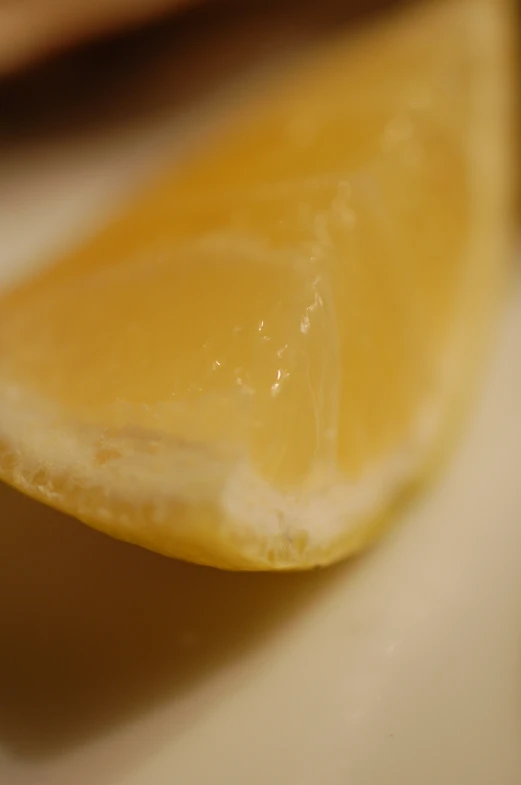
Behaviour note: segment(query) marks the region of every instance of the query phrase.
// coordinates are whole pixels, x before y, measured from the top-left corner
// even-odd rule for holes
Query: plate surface
[[[484,388],[464,439],[446,474],[377,548],[363,558],[327,571],[304,575],[232,575],[181,564],[112,540],[0,486],[0,783],[9,785],[351,785],[519,785],[521,771],[521,276],[513,282]],[[18,120],[0,137],[0,286],[41,262],[42,256],[99,220],[140,171],[172,144],[172,127],[181,152],[186,138],[160,95],[152,110],[126,113],[94,127],[77,118],[49,126],[44,111],[21,119],[24,130],[33,122],[33,132],[18,134]],[[17,112],[12,96],[0,96],[0,107],[10,106]],[[87,109],[99,101],[86,96]]]

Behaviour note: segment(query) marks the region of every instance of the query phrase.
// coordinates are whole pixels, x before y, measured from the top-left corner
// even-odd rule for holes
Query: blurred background
[[[192,6],[214,4],[218,6],[217,13],[242,13],[247,9],[269,8],[272,12],[285,3],[272,0],[230,0],[156,0],[99,0],[95,4],[82,0],[72,3],[62,0],[4,0],[0,7],[0,72],[9,72],[84,41],[116,31],[141,27],[161,19],[168,23],[168,19]],[[387,0],[348,0],[336,6],[349,6],[354,10],[368,9],[384,4]],[[306,6],[313,8],[317,3],[294,3],[298,13],[306,13]]]

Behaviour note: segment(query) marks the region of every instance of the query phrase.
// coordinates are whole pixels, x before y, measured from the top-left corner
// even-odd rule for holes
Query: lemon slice
[[[510,158],[507,145],[509,96],[508,33],[512,23],[506,5],[492,0],[432,2],[372,25],[356,35],[339,34],[244,99],[227,123],[192,159],[141,194],[99,234],[35,278],[5,294],[0,303],[0,475],[25,492],[115,536],[173,556],[223,567],[246,569],[294,569],[329,563],[356,551],[372,540],[395,501],[424,475],[449,426],[464,383],[479,356],[499,288],[507,244]]]

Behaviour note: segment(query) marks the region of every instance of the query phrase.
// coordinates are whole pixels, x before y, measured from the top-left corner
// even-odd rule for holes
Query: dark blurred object
[[[340,26],[352,24],[382,10],[414,1],[412,0],[307,0],[173,0],[179,9],[168,15],[116,33],[91,37],[86,44],[61,48],[53,57],[29,61],[38,67],[25,67],[2,73],[0,55],[0,148],[28,136],[34,140],[63,133],[88,132],[102,120],[105,131],[111,125],[158,113],[171,112],[173,108],[212,93],[229,78],[269,61],[278,53],[298,47],[302,41],[316,40]],[[0,0],[0,21],[2,17],[4,0]]]
[[[0,73],[11,71],[25,64],[64,47],[97,34],[123,27],[135,26],[151,18],[164,14],[172,8],[194,2],[193,0],[1,0],[0,5]]]
[[[215,6],[215,14],[226,16],[253,13],[273,13],[275,18],[290,7],[295,18],[295,12],[309,18],[313,12],[323,17],[323,5],[336,7],[336,13],[355,15],[376,10],[383,6],[399,4],[405,0],[325,0],[319,3],[313,0],[228,0],[0,0],[0,78],[72,48],[78,44],[105,37],[113,33],[152,25],[169,16],[179,19],[187,8],[189,14],[194,6],[203,6],[203,15],[209,6]]]

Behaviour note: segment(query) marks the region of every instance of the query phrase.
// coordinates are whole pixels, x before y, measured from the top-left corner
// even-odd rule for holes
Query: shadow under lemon
[[[105,536],[0,484],[0,745],[14,756],[41,760],[131,720],[159,702],[186,694],[197,682],[272,635],[292,616],[320,594],[317,590],[331,579],[337,570],[298,574],[248,574],[228,573],[178,562]]]

